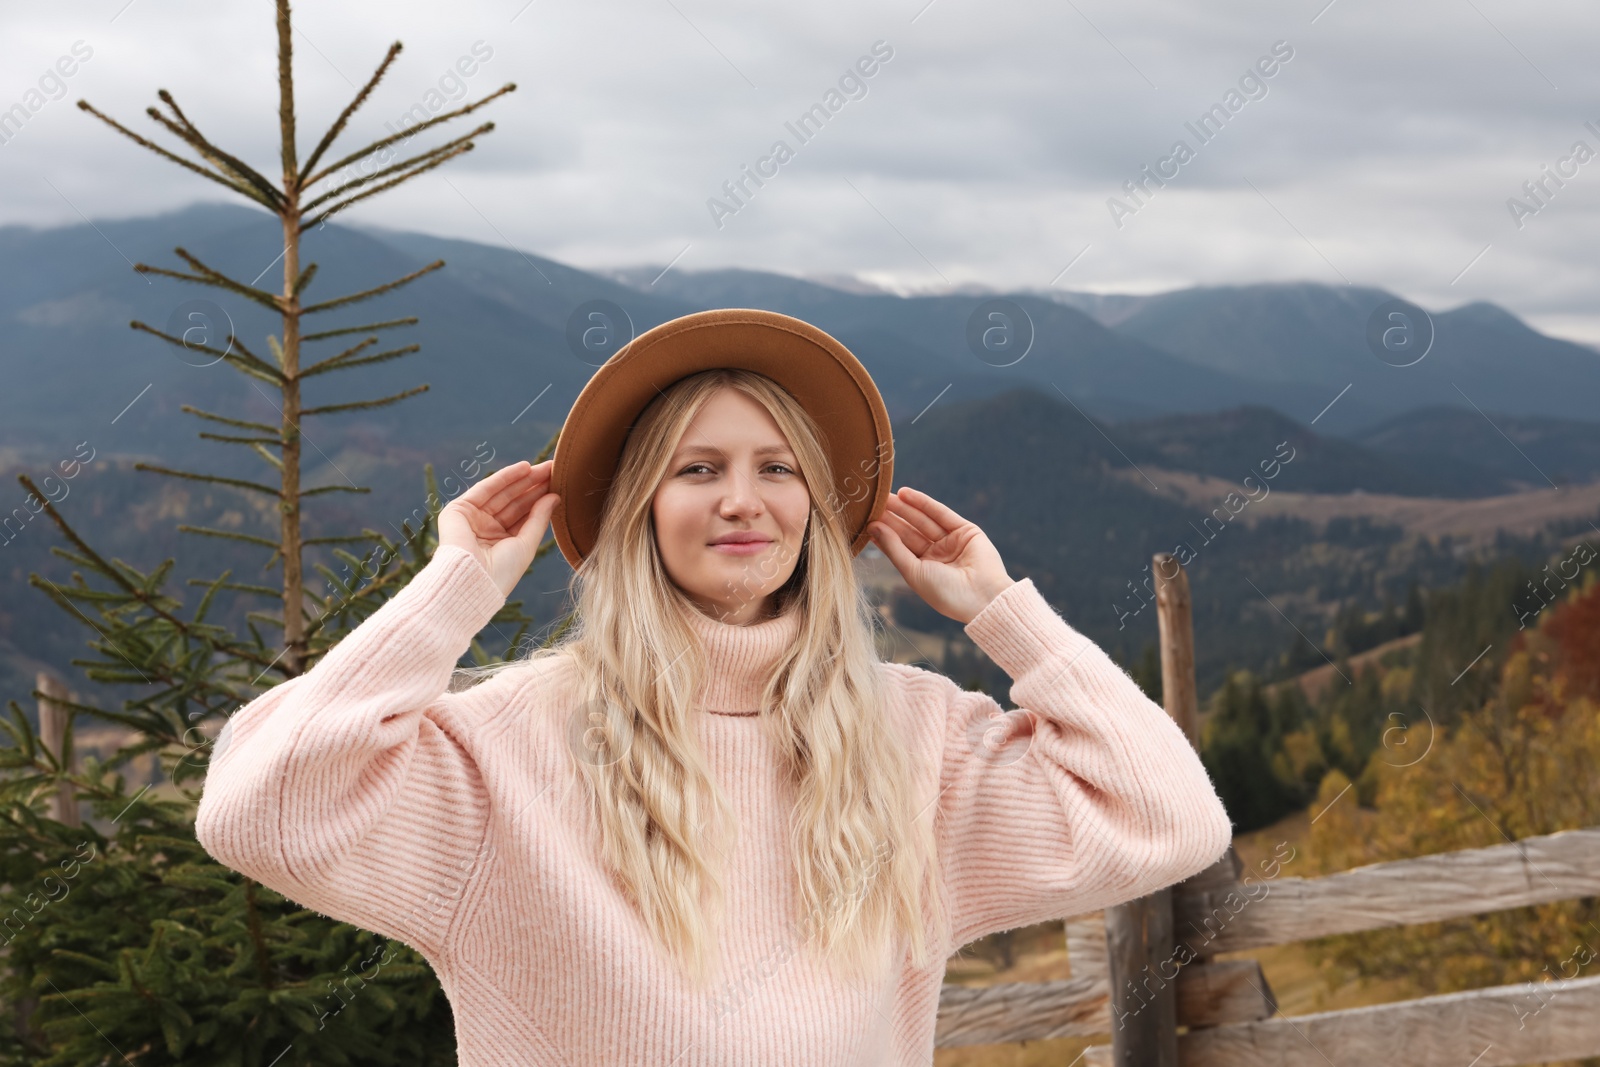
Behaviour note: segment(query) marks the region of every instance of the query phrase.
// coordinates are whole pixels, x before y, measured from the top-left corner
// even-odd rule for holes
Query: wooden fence
[[[1085,1067],[1334,1067],[1380,1062],[1419,1067],[1508,1067],[1600,1055],[1600,976],[1562,978],[1291,1017],[1282,1015],[1258,962],[1217,956],[1338,934],[1446,920],[1518,907],[1600,895],[1600,826],[1495,845],[1365,866],[1317,878],[1248,876],[1232,848],[1212,868],[1150,897],[1064,922],[1071,980],[976,987],[945,985],[939,1005],[936,1046],[948,1047],[1069,1037],[1110,1038],[1110,1043],[1091,1046],[1079,1062]],[[1195,741],[1197,720],[1187,579],[1168,555],[1155,556],[1165,705]],[[1163,565],[1178,577],[1163,582]]]

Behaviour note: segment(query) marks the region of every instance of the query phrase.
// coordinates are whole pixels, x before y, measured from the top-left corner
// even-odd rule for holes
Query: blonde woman
[[[266,691],[235,714],[218,740],[197,818],[197,836],[213,857],[305,906],[413,946],[432,964],[453,1007],[461,1066],[741,1065],[922,1067],[932,1062],[938,997],[947,957],[987,933],[1078,914],[1144,895],[1204,869],[1227,849],[1231,825],[1203,767],[1179,728],[1103,651],[1060,618],[1028,578],[1013,580],[986,534],[942,503],[910,487],[890,492],[893,450],[881,397],[864,368],[836,339],[799,319],[751,309],[722,309],[679,318],[642,334],[598,370],[571,409],[551,463],[518,463],[485,478],[441,511],[437,552],[409,584],[305,674]],[[918,595],[951,619],[1013,679],[1014,710],[928,670],[877,658],[880,623],[851,563],[871,540]],[[457,661],[523,577],[548,527],[573,568],[574,622],[553,645],[489,669],[458,673]]]

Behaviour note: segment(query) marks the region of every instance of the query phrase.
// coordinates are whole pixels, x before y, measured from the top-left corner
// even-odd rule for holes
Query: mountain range
[[[798,316],[825,329],[856,352],[882,391],[897,433],[895,483],[918,485],[985,527],[1016,574],[1029,574],[1084,632],[1131,656],[1155,636],[1152,614],[1139,612],[1138,588],[1152,552],[1191,541],[1202,690],[1231,665],[1266,664],[1293,635],[1286,618],[1315,637],[1340,604],[1403,598],[1407,584],[1452,581],[1466,559],[1458,543],[1406,540],[1395,525],[1248,518],[1212,538],[1201,531],[1215,501],[1185,501],[1155,488],[1183,471],[1238,483],[1275,454],[1293,453],[1273,487],[1293,493],[1479,499],[1600,479],[1600,352],[1536,332],[1502,309],[1480,302],[1432,315],[1434,345],[1418,364],[1398,368],[1375,357],[1365,344],[1368,319],[1394,295],[1378,289],[1289,282],[1140,295],[1030,292],[899,296],[859,282],[744,270],[695,272],[651,266],[587,272],[514,248],[370,228],[331,226],[309,234],[304,259],[320,265],[306,299],[321,300],[379,284],[442,258],[447,266],[396,292],[327,315],[320,330],[413,315],[421,322],[385,337],[421,350],[362,370],[308,379],[305,402],[323,406],[429,388],[394,405],[329,418],[307,416],[305,486],[370,487],[370,494],[321,494],[307,510],[308,537],[398,528],[423,505],[421,471],[532,457],[550,441],[597,362],[567,342],[575,310],[597,299],[622,307],[635,333],[687,312],[713,307],[762,307]],[[141,276],[132,263],[178,268],[177,245],[236,278],[276,287],[281,247],[277,220],[250,209],[204,205],[165,215],[42,229],[0,227],[0,466],[14,477],[94,450],[102,457],[58,504],[102,552],[147,568],[174,555],[184,576],[209,577],[240,562],[236,544],[173,533],[178,521],[274,534],[277,513],[248,495],[126,469],[130,458],[259,481],[263,462],[249,450],[197,441],[192,407],[270,424],[280,420],[271,389],[222,365],[202,366],[128,324],[132,318],[180,334],[203,300],[261,357],[277,324],[262,308],[171,279]],[[20,527],[22,490],[13,480],[4,537],[9,562],[0,599],[0,681],[15,695],[37,665],[67,663],[83,636],[24,585],[31,570],[65,580],[54,530]],[[1031,326],[1032,346],[1008,366],[992,365],[967,346],[969,320],[994,299],[1009,300]],[[531,577],[541,598],[560,595],[564,562]],[[945,621],[902,604],[901,625],[948,631]],[[308,360],[331,354],[346,339],[311,343]]]
[[[1547,480],[1526,464],[1505,463],[1507,419],[1532,437],[1571,443],[1600,418],[1600,355],[1587,346],[1543,335],[1495,305],[1479,302],[1431,315],[1435,340],[1424,359],[1410,367],[1391,366],[1366,348],[1367,320],[1395,295],[1379,289],[1296,282],[1188,289],[1147,296],[1021,292],[1004,295],[1029,319],[1033,339],[1025,357],[1008,366],[992,366],[967,346],[968,322],[987,297],[979,294],[905,296],[751,270],[579,270],[517,249],[410,233],[331,226],[308,235],[304,257],[321,265],[307,299],[360,289],[442,258],[448,267],[395,293],[329,315],[329,328],[410,313],[422,320],[400,343],[420,342],[421,354],[371,368],[354,392],[337,374],[319,380],[318,393],[334,403],[430,381],[430,392],[395,409],[424,438],[452,437],[452,427],[506,423],[540,398],[519,420],[552,432],[595,366],[567,347],[567,324],[581,303],[605,299],[625,309],[636,333],[691,310],[723,306],[761,307],[803,317],[843,340],[869,367],[896,422],[919,417],[928,408],[1029,386],[1057,395],[1104,424],[1265,406],[1326,435],[1394,453],[1418,445],[1430,478],[1458,493],[1478,475],[1450,469],[1453,460],[1542,486]],[[242,206],[200,205],[165,215],[44,229],[0,227],[0,360],[11,381],[27,384],[0,397],[0,445],[50,444],[56,450],[116,416],[148,385],[153,388],[118,421],[118,437],[133,450],[187,440],[176,405],[246,402],[260,415],[271,413],[262,396],[224,367],[190,367],[157,339],[127,331],[134,317],[161,329],[192,300],[214,300],[214,291],[131,271],[134,261],[181,269],[171,250],[178,245],[233,276],[275,284],[281,242],[275,218]],[[1427,417],[1432,429],[1413,442],[1413,413],[1438,407],[1473,414],[1491,448],[1461,447],[1443,411]],[[223,302],[243,341],[263,356],[271,316],[246,301]]]

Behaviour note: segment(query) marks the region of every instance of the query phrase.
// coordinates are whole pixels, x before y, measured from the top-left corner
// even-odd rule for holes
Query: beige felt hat
[[[852,537],[851,554],[858,554],[869,541],[868,523],[882,516],[892,485],[893,447],[891,423],[879,392],[862,363],[842,344],[818,327],[788,315],[757,309],[715,309],[686,315],[656,326],[633,339],[603,364],[581,391],[563,424],[554,455],[551,487],[561,498],[551,517],[551,530],[567,562],[576,569],[596,543],[602,506],[627,437],[640,413],[667,385],[696,372],[717,367],[743,368],[763,374],[781,384],[822,428],[832,465],[832,485],[824,492],[811,486],[821,505],[838,508]]]

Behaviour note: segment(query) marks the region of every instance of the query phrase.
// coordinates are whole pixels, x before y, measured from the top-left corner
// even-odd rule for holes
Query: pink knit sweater
[[[972,640],[1012,677],[1016,711],[913,665],[882,663],[890,699],[881,710],[904,730],[936,828],[955,937],[932,966],[913,968],[908,954],[872,989],[834,976],[795,945],[798,885],[790,866],[784,789],[754,712],[761,680],[797,631],[793,613],[744,627],[695,616],[710,670],[699,699],[698,736],[741,827],[728,867],[727,921],[720,936],[723,983],[701,992],[682,979],[608,877],[567,739],[572,720],[564,658],[518,666],[460,692],[448,692],[452,668],[506,599],[470,552],[445,545],[410,583],[305,674],[272,688],[238,710],[219,736],[197,814],[196,837],[214,858],[310,909],[416,947],[432,965],[453,1008],[461,1067],[751,1067],[920,1067],[931,1063],[944,958],[983,934],[1082,913],[1143,895],[1204,869],[1229,845],[1232,827],[1201,763],[1176,724],[1098,647],[1063,621],[1027,578],[1009,587],[965,627]]]

